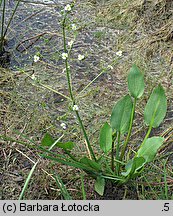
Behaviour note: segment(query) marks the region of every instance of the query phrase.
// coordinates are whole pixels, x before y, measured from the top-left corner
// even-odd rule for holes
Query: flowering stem
[[[66,34],[65,30],[66,26],[66,21],[67,13],[66,13],[63,20],[62,24],[63,30],[63,38],[64,52],[68,54],[67,58],[65,60],[66,74],[68,83],[68,87],[73,106],[75,105],[75,99],[73,95],[72,85],[71,84],[71,80],[70,71],[68,63],[69,54],[67,49],[66,44]],[[96,161],[96,158],[92,148],[89,140],[85,129],[83,123],[81,119],[78,111],[76,109],[75,111],[76,115],[79,123],[84,135],[87,145],[88,148],[93,159]]]
[[[71,99],[73,103],[74,106],[75,102],[73,94],[71,82],[70,71],[68,65],[69,67],[68,62],[68,58],[66,58],[65,61],[66,73],[68,84],[69,91]],[[63,20],[62,27],[63,25],[63,37],[64,49],[65,53],[67,53],[66,40],[65,24],[66,20],[66,13],[65,16]]]
[[[78,119],[79,123],[84,135],[87,145],[88,148],[93,159],[96,161],[96,158],[92,148],[89,140],[85,129],[83,123],[81,119],[78,111],[76,111],[76,115]]]

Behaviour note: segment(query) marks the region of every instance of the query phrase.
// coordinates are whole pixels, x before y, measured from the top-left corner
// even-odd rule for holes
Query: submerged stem
[[[15,7],[9,20],[5,31],[3,35],[3,37],[4,39],[6,35],[9,27],[14,16],[18,7],[21,0],[18,0]],[[4,0],[4,1],[5,1],[6,0]]]
[[[2,53],[3,49],[4,37],[4,29],[5,15],[6,1],[7,0],[4,0],[3,3],[2,19],[1,27],[1,31],[0,46],[0,50]]]

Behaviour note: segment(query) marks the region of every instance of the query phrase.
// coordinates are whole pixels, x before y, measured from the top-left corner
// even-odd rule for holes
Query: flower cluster
[[[68,53],[62,53],[62,59],[66,60],[68,57]]]
[[[79,54],[78,57],[79,62],[80,61],[84,59],[86,57],[83,55]]]
[[[71,7],[69,4],[67,4],[64,9],[66,11],[70,12],[72,8]]]
[[[80,108],[76,105],[73,106],[73,111],[78,111],[79,109]]]
[[[123,53],[122,52],[121,50],[120,50],[116,52],[116,55],[120,57],[121,57]]]
[[[34,61],[35,63],[39,61],[40,59],[40,57],[38,55],[34,55]]]
[[[74,31],[77,30],[77,26],[75,24],[71,24],[72,31],[73,29]]]
[[[64,130],[67,129],[67,125],[65,123],[61,123],[60,125]]]
[[[74,42],[73,40],[72,40],[68,42],[68,46],[71,48]]]

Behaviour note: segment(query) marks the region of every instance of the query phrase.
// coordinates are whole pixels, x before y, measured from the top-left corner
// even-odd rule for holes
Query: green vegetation
[[[0,21],[1,25],[1,29],[0,44],[0,53],[2,53],[4,49],[5,42],[5,38],[11,23],[16,12],[20,2],[20,0],[18,0],[15,6],[14,10],[13,10],[11,15],[6,26],[5,25],[5,21],[6,7],[7,1],[5,0],[0,0],[0,9],[2,5],[2,10],[1,23]]]

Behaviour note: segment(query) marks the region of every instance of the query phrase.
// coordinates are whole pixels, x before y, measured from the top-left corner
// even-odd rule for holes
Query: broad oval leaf
[[[150,97],[146,105],[144,112],[144,118],[146,125],[149,125],[153,127],[154,128],[158,127],[163,120],[166,114],[167,108],[167,101],[165,93],[163,88],[160,84],[159,86],[155,88],[150,96]]]
[[[94,187],[96,192],[100,195],[103,196],[105,187],[105,179],[101,177],[97,177],[97,179],[96,179]]]
[[[129,74],[128,75],[128,88],[132,97],[136,98],[136,99],[141,97],[143,95],[144,89],[144,77],[143,75],[135,64],[134,64],[130,70]]]
[[[107,153],[111,150],[112,144],[112,129],[108,123],[106,122],[101,129],[100,134],[100,148],[105,152],[103,153]]]
[[[134,177],[139,174],[139,169],[140,171],[142,167],[143,169],[144,164],[145,166],[146,160],[142,157],[136,157],[134,158],[127,163],[125,167],[126,171],[127,172],[122,172],[122,175],[126,177],[126,176],[131,175],[129,176]]]
[[[97,171],[101,171],[101,164],[98,163],[94,161],[89,159],[90,158],[84,157],[82,158],[81,158],[80,162],[95,170]]]
[[[127,132],[129,128],[131,115],[133,104],[130,96],[128,95],[126,95],[116,103],[113,109],[111,116],[111,125],[112,129],[118,131],[116,132],[121,132],[121,134],[123,134]]]
[[[164,142],[164,138],[162,137],[155,137],[157,136],[149,138],[145,141],[145,142],[139,149],[137,153],[137,157],[141,157],[145,158],[146,162],[150,162],[153,161],[158,150],[163,143]]]
[[[49,133],[46,133],[42,139],[41,141],[41,145],[44,146],[48,146],[48,147],[52,145],[55,141]]]
[[[75,144],[72,142],[70,141],[65,143],[59,142],[58,143],[57,141],[56,146],[65,150],[72,150],[74,148]]]

